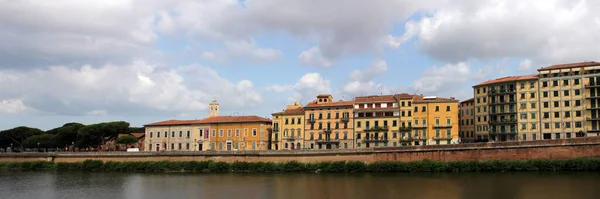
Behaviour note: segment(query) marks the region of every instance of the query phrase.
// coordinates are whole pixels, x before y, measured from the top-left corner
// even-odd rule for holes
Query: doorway
[[[291,144],[291,150],[294,150],[295,148],[295,146],[292,142]]]
[[[198,151],[202,151],[203,149],[203,144],[199,143],[198,146],[199,146]]]
[[[226,144],[226,149],[227,151],[231,151],[232,149],[232,143],[229,141],[227,141]]]

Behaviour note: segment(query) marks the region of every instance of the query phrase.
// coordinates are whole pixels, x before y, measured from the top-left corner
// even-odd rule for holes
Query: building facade
[[[356,148],[367,148],[397,146],[401,146],[399,133],[400,127],[400,108],[396,99],[393,95],[383,95],[379,96],[370,96],[356,97],[354,100],[354,127],[356,142],[355,144]]]
[[[458,130],[459,132],[458,119],[458,105],[459,101],[453,98],[427,97],[415,95],[417,96],[413,96],[412,104],[413,108],[413,141],[414,145],[434,145],[457,144],[459,141]]]
[[[208,134],[210,128],[210,124],[204,124],[197,122],[200,120],[169,120],[145,125],[145,134],[144,144],[146,147],[143,151],[205,151],[210,150],[210,138]]]
[[[588,136],[597,136],[600,131],[600,109],[598,105],[600,97],[600,85],[598,80],[600,80],[600,62],[582,62],[578,63],[555,65],[539,69],[539,80],[542,106],[541,111],[542,116],[541,125],[541,135],[542,139],[558,139]]]
[[[461,143],[473,143],[475,140],[475,122],[474,124],[475,119],[474,98],[472,98],[467,100],[460,102],[459,107],[459,135]]]
[[[269,149],[272,120],[256,116],[214,116],[198,121],[201,123],[210,125],[210,149],[216,151],[236,151],[259,150],[265,150]]]
[[[273,122],[273,128],[271,138],[271,150],[297,150],[306,148],[304,141],[305,137],[304,130],[305,126],[304,115],[304,109],[301,103],[295,101],[295,103],[286,107],[286,109],[281,112],[274,113],[272,114]]]
[[[320,150],[329,149],[346,149],[355,148],[354,143],[353,128],[353,101],[333,101],[333,97],[328,94],[317,95],[317,99],[309,103],[304,107],[305,115],[305,138],[304,142],[307,148]]]

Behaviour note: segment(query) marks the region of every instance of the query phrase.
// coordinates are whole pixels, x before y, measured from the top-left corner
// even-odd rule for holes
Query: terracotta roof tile
[[[170,120],[159,122],[148,124],[143,126],[168,126],[181,125],[204,124],[229,123],[237,123],[260,122],[272,122],[270,119],[257,116],[213,116],[215,117],[210,117],[199,120]]]
[[[328,97],[333,95],[330,94],[321,94],[317,95],[317,97]]]
[[[139,133],[135,132],[137,133],[129,133],[133,136],[134,136],[139,139],[140,138],[146,135],[144,134],[146,133]]]
[[[315,102],[311,102],[306,105],[305,108],[325,107],[345,106],[352,106],[354,105],[354,101],[339,101],[335,102],[330,102],[318,104]]]
[[[304,108],[302,107],[298,107],[300,108],[291,109],[287,109],[282,112],[282,115],[303,115],[304,113]]]
[[[567,64],[559,64],[541,68],[542,69],[538,69],[538,71],[550,70],[557,69],[564,69],[580,67],[593,66],[600,66],[600,62],[590,61],[588,62],[571,63]]]
[[[394,97],[398,99],[410,99],[414,96],[406,93],[402,93],[400,94],[395,94]]]
[[[396,100],[394,96],[392,95],[381,95],[377,96],[366,96],[356,97],[354,101],[356,102],[354,103],[358,103],[377,102],[396,102]]]
[[[536,74],[534,75],[530,75],[516,76],[512,76],[504,77],[496,79],[486,81],[481,83],[474,86],[472,87],[475,87],[493,84],[506,82],[524,80],[528,80],[537,79],[538,77],[538,75]]]
[[[459,102],[461,103],[474,102],[474,98],[472,98]]]

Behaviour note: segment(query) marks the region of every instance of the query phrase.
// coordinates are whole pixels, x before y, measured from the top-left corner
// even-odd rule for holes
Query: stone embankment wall
[[[368,163],[378,161],[416,161],[425,159],[441,161],[496,160],[556,159],[590,157],[600,157],[600,137],[570,139],[515,142],[466,144],[456,145],[437,145],[356,150],[306,151],[301,150],[293,151],[267,151],[225,152],[113,152],[92,153],[94,152],[48,154],[44,153],[0,153],[0,162],[42,161],[65,162],[77,162],[90,159],[94,160],[113,161],[202,161],[208,160],[230,162],[239,161],[256,162],[260,161],[267,162],[283,162],[290,161],[311,162],[334,161],[362,161]]]

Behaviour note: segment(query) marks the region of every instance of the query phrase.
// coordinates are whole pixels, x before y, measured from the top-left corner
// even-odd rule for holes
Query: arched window
[[[343,139],[348,139],[348,132],[344,132],[344,136]]]
[[[152,138],[153,134],[153,132],[150,132],[149,137]]]
[[[182,137],[182,131],[179,132],[179,137]]]
[[[187,131],[187,136],[189,139],[190,135],[190,131]]]
[[[295,129],[291,129],[291,133],[290,135],[292,138],[295,134]]]
[[[318,138],[320,141],[322,138],[322,133],[319,133]]]
[[[168,132],[166,130],[164,133],[164,137],[167,138]]]
[[[285,149],[289,148],[288,147],[288,143],[285,143]]]
[[[171,137],[175,137],[175,131],[172,131]]]
[[[314,140],[314,133],[311,132],[310,135],[310,140]]]
[[[335,139],[339,139],[339,132],[336,132],[335,135]]]
[[[297,148],[298,150],[301,149],[301,145],[302,144],[298,143],[297,144],[296,150]]]
[[[284,132],[284,137],[287,137],[288,135],[288,129],[285,129]],[[287,147],[286,146],[286,148],[287,148]]]

